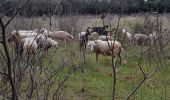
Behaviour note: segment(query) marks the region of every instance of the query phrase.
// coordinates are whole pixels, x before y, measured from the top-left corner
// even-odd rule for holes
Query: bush
[[[134,24],[132,28],[133,33],[145,34],[149,34],[154,32],[156,29],[156,24],[149,15],[146,14],[144,17],[144,18],[143,22]]]

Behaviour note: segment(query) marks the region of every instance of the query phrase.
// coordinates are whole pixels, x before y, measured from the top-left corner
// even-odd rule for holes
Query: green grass
[[[86,52],[86,64],[84,64],[82,55],[79,53],[78,43],[74,43],[70,46],[66,46],[62,43],[57,50],[51,49],[50,48],[49,53],[45,53],[45,57],[42,62],[45,68],[51,71],[57,70],[65,62],[67,62],[63,70],[59,70],[59,74],[57,75],[55,87],[50,91],[55,91],[59,82],[63,80],[65,75],[67,74],[69,70],[74,68],[75,66],[79,65],[84,68],[84,73],[81,72],[81,70],[77,70],[66,82],[65,87],[63,91],[65,97],[69,100],[111,100],[112,96],[112,78],[108,74],[112,71],[111,62],[111,57],[99,56],[99,60],[100,61],[96,62],[95,54]],[[121,68],[117,74],[116,95],[116,100],[125,100],[127,97],[142,80],[143,79],[142,74],[137,64],[139,60],[140,54],[139,55],[140,49],[139,47],[129,46],[127,49],[127,54],[128,64],[121,65]],[[145,82],[134,95],[130,100],[170,100],[170,70],[169,65],[170,67],[170,61],[166,58],[166,67],[164,64],[162,69],[159,63],[159,67],[153,75],[148,79]],[[101,26],[102,22],[99,16],[81,16],[77,22],[78,26],[82,27],[77,33],[81,31],[85,31],[87,27],[92,26]],[[120,27],[126,28],[129,32],[133,33],[132,28],[136,23],[140,23],[144,20],[143,17],[135,16],[126,16],[121,18]],[[147,58],[145,57],[142,62],[142,66],[147,74],[148,73],[153,70],[154,66],[150,66]],[[49,27],[49,19],[43,20],[40,18],[35,18],[35,22],[36,22],[35,26]],[[116,25],[118,18],[115,16],[107,15],[108,19],[105,19],[106,23],[104,24],[108,25],[113,24],[111,25]],[[32,19],[18,18],[17,19],[19,23],[14,24],[21,29],[25,29],[24,27],[31,27],[28,25],[23,27],[23,23],[22,25],[21,22],[25,23],[27,19],[32,21]],[[56,18],[53,18],[52,30],[56,30],[59,28],[57,22]],[[164,19],[164,27],[168,29],[170,26],[166,18],[162,18]],[[40,77],[38,77],[39,81],[43,81],[47,76],[43,73]],[[166,50],[166,54],[169,58],[170,53],[169,49]],[[156,60],[152,61],[152,65],[155,65]],[[2,89],[6,85],[0,84]],[[44,91],[44,88],[41,88],[40,91]],[[123,53],[121,57],[125,57]],[[23,87],[25,90],[25,83]],[[67,58],[72,59],[68,60]],[[28,81],[30,80],[24,79]],[[51,55],[56,54],[53,56]],[[117,66],[120,67],[120,65]],[[166,68],[167,65],[167,70]]]
[[[49,50],[48,56],[43,59],[43,63],[46,67],[50,69],[55,70],[60,66],[66,61],[68,62],[64,69],[60,72],[56,80],[57,82],[61,81],[71,68],[75,67],[71,65],[79,65],[84,68],[84,73],[81,72],[81,70],[77,70],[66,82],[65,87],[63,91],[65,97],[66,95],[67,100],[111,100],[112,96],[112,77],[109,77],[109,73],[112,71],[111,62],[111,57],[99,56],[99,60],[100,61],[96,62],[95,54],[86,52],[86,64],[83,63],[83,58],[79,52],[78,43],[73,43],[72,46],[65,46],[64,44],[60,45],[59,49],[55,53],[54,57],[51,57],[55,50],[53,49]],[[138,66],[137,65],[139,60],[140,54],[140,47],[129,46],[127,49],[127,54],[126,56],[128,60],[128,64],[118,65],[118,67],[122,67],[117,74],[116,95],[116,100],[125,100],[127,97],[142,80],[143,76]],[[166,65],[163,65],[163,69],[159,63],[159,67],[153,75],[148,79],[144,83],[132,97],[131,100],[170,100],[170,67],[169,69],[170,62],[168,59]],[[126,28],[129,32],[133,33],[132,28],[136,23],[140,23],[144,20],[143,17],[135,16],[136,17],[130,16],[126,16],[121,18],[120,27]],[[85,31],[87,27],[92,25],[95,26],[100,26],[102,25],[101,21],[98,16],[90,16],[86,19],[82,18],[79,18],[78,25],[84,27],[79,31]],[[155,65],[156,60],[152,62],[152,66],[150,66],[148,60],[145,56],[142,62],[142,66],[146,73],[150,73],[153,69]],[[108,14],[108,18],[112,18],[112,20],[106,19],[106,25],[113,24],[117,23],[118,18]],[[169,25],[164,17],[164,27],[168,28]],[[170,53],[169,48],[166,52],[167,57]],[[52,27],[53,30],[56,30],[57,25],[55,23],[55,27]],[[49,27],[48,22],[44,25],[44,27]],[[67,61],[69,57],[73,61]],[[126,57],[123,53],[121,57]],[[50,58],[53,60],[49,63]],[[52,22],[55,22],[56,20],[54,17],[55,21]],[[23,24],[18,24],[21,25]]]
[[[92,54],[87,51],[86,54],[86,63],[84,66],[82,59],[76,58],[78,59],[73,59],[75,64],[79,64],[84,67],[84,72],[83,74],[80,70],[76,71],[66,83],[65,90],[64,92],[69,100],[111,100],[112,96],[112,77],[109,77],[109,73],[112,71],[111,62],[110,64],[111,58],[112,57],[106,57],[101,55],[99,56],[99,60],[97,63],[95,60],[95,54],[92,53]],[[125,100],[127,97],[142,80],[143,76],[137,64],[139,60],[140,55],[136,56],[139,52],[136,48],[135,48],[128,50],[128,63],[126,64],[118,65],[118,67],[122,67],[121,68],[117,74],[116,95],[117,100]],[[161,68],[157,69],[155,73],[148,79],[145,82],[138,90],[131,99],[134,100],[166,100],[170,99],[170,73],[169,68],[167,69],[163,68]],[[146,73],[150,73],[154,68],[155,63],[151,63],[153,64],[153,66],[149,66],[149,64],[146,59],[145,57],[142,66]],[[56,58],[55,64],[57,64],[60,62],[59,58]],[[62,54],[66,57],[68,57],[71,55],[67,54]],[[167,65],[170,65],[170,61],[167,61]],[[57,51],[61,51],[65,48],[63,48]],[[74,50],[73,50],[75,52],[79,52]],[[66,73],[67,71],[63,72]]]
[[[66,61],[67,63],[64,68],[65,69],[58,71],[60,72],[57,77],[56,80],[56,85],[64,79],[65,75],[67,75],[69,70],[74,68],[74,67],[79,65],[80,67],[84,69],[84,74],[80,69],[73,73],[70,78],[66,81],[65,86],[62,92],[63,92],[64,96],[66,96],[67,100],[111,100],[112,96],[112,77],[109,77],[109,73],[112,71],[111,58],[112,57],[106,57],[101,55],[99,56],[99,60],[100,61],[96,62],[95,55],[94,53],[90,53],[87,49],[86,54],[86,63],[83,62],[83,58],[80,52],[79,51],[77,44],[76,43],[69,46],[67,46],[61,45],[60,48],[55,51],[54,49],[50,49],[48,54],[47,55],[43,60],[43,62],[49,69],[56,70]],[[116,95],[116,100],[125,100],[129,94],[133,91],[142,80],[143,79],[143,75],[139,68],[139,66],[137,65],[140,58],[140,51],[139,47],[129,47],[127,55],[128,62],[129,63],[120,65],[120,64],[117,65],[118,69],[120,66],[120,69],[117,74]],[[144,82],[131,98],[131,100],[169,100],[170,98],[170,70],[168,66],[170,65],[170,62],[167,58],[166,65],[161,66],[160,63],[158,68],[154,74]],[[156,65],[157,60],[151,62],[152,66],[150,66],[148,59],[145,54],[145,56],[142,60],[142,67],[144,70],[146,74],[148,74],[154,70],[154,66]],[[166,51],[167,55],[169,54],[169,51]],[[125,58],[124,54],[123,52],[122,57]],[[51,59],[53,60],[49,63],[50,58]],[[45,76],[41,76],[43,80],[43,78]],[[53,53],[55,55],[52,57]],[[70,60],[67,59],[69,58]]]

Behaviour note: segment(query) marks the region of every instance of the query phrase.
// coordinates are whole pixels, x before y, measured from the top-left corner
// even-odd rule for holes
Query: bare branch
[[[3,0],[0,6],[1,9],[4,4],[6,0]]]
[[[0,53],[7,64],[7,60],[5,56],[1,50],[0,49]]]
[[[8,74],[1,72],[0,73],[1,74],[7,76],[8,76]]]
[[[132,95],[139,89],[141,85],[145,82],[147,78],[144,78],[134,90],[127,98],[127,100],[129,100]]]
[[[4,26],[7,27],[9,25],[7,24],[11,24],[10,23],[14,18],[20,11],[21,9],[25,7],[25,5],[31,0],[27,0],[22,6],[17,9],[17,10],[13,15],[6,23]]]
[[[2,28],[4,27],[4,23],[0,15],[0,24]]]

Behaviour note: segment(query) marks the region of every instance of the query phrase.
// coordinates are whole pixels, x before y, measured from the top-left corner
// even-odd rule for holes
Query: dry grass
[[[102,26],[102,22],[100,18],[100,16],[94,15],[88,15],[84,16],[80,15],[70,15],[68,19],[68,16],[60,16],[62,17],[56,16],[52,16],[52,20],[51,18],[52,23],[51,30],[63,30],[62,28],[65,27],[60,25],[64,18],[65,20],[64,24],[70,24],[68,25],[77,24],[75,25],[80,28],[79,29],[78,31],[85,31],[87,27],[92,26]],[[14,29],[32,29],[44,27],[50,29],[50,18],[45,16],[41,17],[28,18],[20,17],[16,17],[12,23],[9,28],[10,31]],[[127,16],[126,17],[125,15],[121,17],[120,26],[121,27],[128,29],[131,33],[132,30],[130,29],[132,28],[134,24],[138,23],[142,23],[144,19],[144,15],[142,16],[137,15]],[[107,15],[105,19],[105,24],[108,25],[112,25],[112,27],[115,27],[117,25],[118,17],[119,16],[113,15]],[[170,19],[169,15],[161,15],[161,17],[159,18],[163,19],[164,27],[168,29],[169,27],[170,29]],[[155,20],[156,17],[153,14],[151,17],[152,20]],[[66,30],[67,32],[66,27],[64,30]],[[69,27],[71,27],[70,25]],[[69,31],[71,30],[67,30]]]
[[[66,52],[61,53],[58,51],[53,60],[53,63],[49,63],[52,65],[56,65],[53,67],[50,66],[51,70],[58,68],[55,66],[60,64],[65,60],[64,59],[68,57],[70,51],[74,54],[69,56],[74,56],[74,61],[70,62],[85,67],[85,73],[81,73],[81,70],[72,75],[70,79],[67,81],[63,91],[61,93],[65,98],[63,99],[74,100],[102,100],[110,100],[111,98],[112,79],[108,75],[112,68],[109,62],[111,58],[107,58],[103,56],[99,56],[99,62],[95,61],[95,54],[86,53],[87,59],[86,65],[83,65],[83,62],[81,58],[81,55],[78,48],[78,43],[74,43],[70,45],[72,46],[65,48],[62,44],[59,50],[63,51],[67,48]],[[53,16],[52,19],[52,25],[50,28],[50,18],[46,17],[47,16],[42,17],[26,18],[20,17],[16,17],[13,21],[8,28],[7,32],[10,33],[11,30],[18,29],[22,29],[26,30],[29,29],[33,29],[43,27],[47,28],[53,31],[56,30],[63,30],[68,31],[72,34],[77,34],[82,31],[85,31],[88,26],[102,26],[102,22],[99,16],[90,15],[82,16],[69,16],[73,18],[69,18],[66,16],[59,17]],[[122,66],[122,68],[118,74],[117,89],[117,99],[120,100],[125,99],[129,93],[131,93],[135,86],[140,82],[142,78],[142,74],[137,66],[138,61],[140,52],[139,47],[128,47],[128,64]],[[165,70],[159,69],[156,74],[155,74],[136,92],[132,99],[141,100],[152,100],[169,99],[168,95],[170,90],[169,81],[170,77],[169,74],[169,70]],[[129,16],[122,16],[120,26],[127,29],[131,32],[133,27],[137,23],[142,23],[144,19],[144,16],[134,15]],[[111,24],[114,28],[117,24],[118,16],[107,15],[105,19],[105,24],[109,25]],[[164,28],[170,28],[169,17],[163,16],[162,14],[161,18],[163,19],[164,25],[163,23]],[[154,64],[152,67],[148,67],[149,63],[146,58],[144,62],[143,66],[146,72],[148,72],[154,68]],[[50,57],[50,53],[43,61],[43,65],[47,64]],[[72,24],[76,24],[77,30],[73,31],[76,28],[72,29]],[[167,49],[167,57],[169,54],[169,49]],[[151,18],[153,20],[156,18],[152,15]],[[170,61],[167,61],[167,65],[170,65]],[[66,21],[64,20],[63,21],[60,19],[67,19]],[[78,55],[80,57],[75,57]],[[66,73],[63,72],[62,75]],[[167,76],[166,78],[163,76]]]

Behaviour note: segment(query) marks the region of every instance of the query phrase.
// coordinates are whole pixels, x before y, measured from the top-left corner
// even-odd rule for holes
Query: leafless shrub
[[[66,31],[74,35],[74,37],[80,32],[82,31],[82,27],[83,26],[79,25],[79,21],[81,20],[79,20],[81,16],[75,15],[71,15],[67,16],[61,16],[58,20],[59,29],[65,31]]]
[[[139,47],[139,54],[141,54],[137,56],[139,56],[138,66],[140,70],[143,75],[143,79],[142,80],[136,88],[134,88],[133,92],[129,94],[130,95],[126,98],[129,100],[135,93],[150,77],[158,72],[163,69],[166,68],[166,59],[164,59],[166,54],[165,53],[166,48],[168,48],[166,44],[168,44],[170,39],[168,38],[167,37],[168,34],[167,31],[168,30],[163,27],[163,22],[162,18],[158,15],[156,15],[154,19],[150,20],[151,16],[148,16],[144,21],[144,23],[139,27],[137,27],[140,33],[148,35],[153,33],[154,31],[157,35],[157,38],[154,39],[154,43],[153,44],[149,41],[148,45],[147,46],[143,46]],[[145,65],[147,65],[147,67],[152,68],[148,71],[144,70],[145,68],[144,64]],[[149,20],[148,18],[149,17]],[[143,31],[140,31],[141,30]]]
[[[67,80],[74,72],[80,68],[81,67],[76,64],[75,65],[75,61],[80,59],[77,52],[76,54],[76,50],[71,50],[71,47],[65,47],[64,49],[56,50],[51,50],[51,52],[47,53],[46,53],[41,50],[37,50],[37,53],[29,57],[29,59],[25,59],[17,56],[14,51],[15,48],[9,46],[7,42],[6,30],[19,29],[28,29],[28,30],[33,28],[37,25],[34,20],[20,19],[19,17],[15,18],[15,17],[22,7],[24,7],[29,1],[30,0],[26,0],[19,8],[16,12],[12,17],[6,18],[4,20],[4,17],[0,16],[0,24],[2,39],[1,37],[0,43],[2,44],[0,50],[1,55],[0,58],[1,63],[0,68],[1,69],[0,74],[0,79],[4,81],[0,81],[1,86],[0,91],[0,98],[7,99],[18,100],[22,99],[26,100],[35,99],[58,99],[58,97],[62,88]],[[43,23],[39,23],[37,24],[41,24]],[[12,22],[13,24],[10,23]]]
[[[15,29],[32,29],[36,27],[47,26],[51,27],[51,28],[55,29],[55,26],[49,22],[48,18],[44,17],[45,21],[39,20],[41,21],[33,20],[21,19],[18,17],[14,18],[16,16],[5,18],[0,15],[0,29],[1,33],[0,46],[0,79],[2,80],[0,83],[0,98],[5,99],[21,100],[40,99],[40,100],[55,99],[61,100],[66,98],[65,96],[66,94],[64,90],[65,84],[72,74],[73,74],[83,66],[88,63],[89,59],[85,60],[88,62],[84,63],[82,60],[80,52],[76,49],[78,48],[78,43],[73,41],[72,45],[67,47],[62,47],[57,50],[52,48],[49,52],[45,52],[41,50],[37,50],[37,52],[35,55],[31,56],[29,60],[23,59],[17,57],[12,46],[8,45],[6,39],[7,38],[6,34],[10,32],[10,30]],[[164,59],[166,55],[165,50],[169,50],[168,45],[170,40],[169,37],[169,30],[166,30],[163,26],[163,20],[157,15],[154,22],[149,15],[148,15],[143,22],[135,26],[134,30],[142,34],[149,34],[155,31],[157,35],[158,33],[158,38],[155,40],[154,45],[140,46],[132,47],[132,49],[137,48],[137,52],[135,56],[137,56],[137,62],[134,62],[138,67],[137,71],[133,71],[136,73],[138,70],[139,76],[135,76],[139,83],[133,83],[133,90],[125,90],[126,94],[123,94],[126,99],[131,99],[138,90],[147,80],[152,78],[151,76],[166,66],[166,60]],[[70,33],[75,35],[80,31],[83,25],[78,25],[79,19],[78,21],[78,16],[74,16],[70,15],[71,16],[65,16],[58,20],[60,30],[64,30]],[[114,57],[112,57],[112,61],[108,60],[108,62],[111,62],[112,70],[114,74],[112,78],[113,79],[112,90],[112,99],[115,100],[119,95],[117,91],[120,88],[117,88],[117,81],[119,81],[118,76],[117,69],[120,69],[122,65],[119,66],[114,60]],[[117,33],[120,24],[121,16],[119,16],[116,26],[116,31]],[[84,86],[80,91],[84,91]],[[151,56],[147,58],[148,54]],[[134,73],[130,73],[132,74],[135,75]],[[149,70],[145,69],[149,68]]]
[[[155,22],[149,14],[145,14],[145,15],[142,21],[140,22],[142,23],[135,23],[132,28],[132,33],[146,34],[148,34],[152,33],[156,31],[156,23]]]

